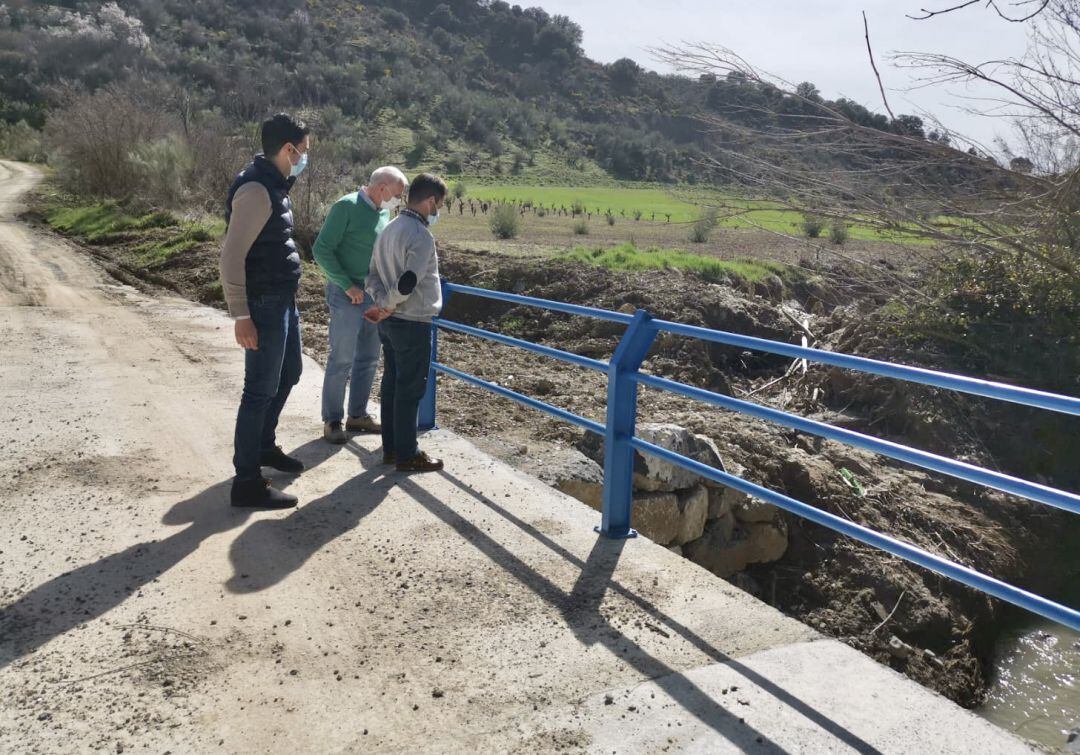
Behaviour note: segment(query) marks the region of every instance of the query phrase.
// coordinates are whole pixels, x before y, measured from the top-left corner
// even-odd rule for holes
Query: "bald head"
[[[384,166],[376,169],[371,175],[369,182],[369,187],[373,187],[387,186],[392,187],[399,186],[403,188],[409,183],[404,173],[399,169],[393,166]]]
[[[363,189],[376,207],[385,210],[392,210],[401,204],[401,199],[408,182],[402,171],[392,166],[385,166],[377,169],[373,172],[367,186]]]

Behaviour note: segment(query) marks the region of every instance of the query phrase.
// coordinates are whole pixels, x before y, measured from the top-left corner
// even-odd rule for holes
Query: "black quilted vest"
[[[263,154],[258,154],[240,173],[231,186],[227,195],[225,217],[227,225],[231,217],[233,197],[240,186],[251,181],[256,181],[265,187],[270,197],[271,215],[257,237],[247,255],[245,265],[247,294],[251,296],[267,293],[291,293],[297,290],[301,274],[300,257],[292,237],[293,218],[289,193],[296,179],[292,177],[286,178]]]

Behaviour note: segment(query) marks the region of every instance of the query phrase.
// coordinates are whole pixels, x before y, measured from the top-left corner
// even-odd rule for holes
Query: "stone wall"
[[[786,522],[776,507],[750,498],[737,490],[704,479],[686,470],[654,457],[634,452],[634,501],[631,524],[642,535],[681,554],[720,577],[729,578],[752,564],[775,561],[785,553],[788,544]],[[548,483],[599,511],[602,505],[603,489],[603,440],[589,433],[579,448],[582,454],[559,465],[565,474],[554,474]],[[637,428],[637,437],[741,477],[744,470],[731,462],[725,463],[712,440],[672,424],[645,424]]]

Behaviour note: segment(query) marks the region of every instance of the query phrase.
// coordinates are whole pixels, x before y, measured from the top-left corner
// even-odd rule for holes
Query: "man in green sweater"
[[[323,436],[329,443],[342,444],[347,441],[346,431],[379,433],[382,427],[368,412],[368,403],[379,359],[380,341],[377,325],[365,320],[364,315],[373,304],[363,291],[376,238],[389,221],[390,212],[400,204],[408,180],[399,169],[387,166],[375,170],[366,186],[339,199],[331,208],[313,248],[314,258],[328,279],[326,294],[330,314],[329,341],[330,349],[325,372],[322,401]],[[344,406],[347,379],[350,383],[347,421]]]

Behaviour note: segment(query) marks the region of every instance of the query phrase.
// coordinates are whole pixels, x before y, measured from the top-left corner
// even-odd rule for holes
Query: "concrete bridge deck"
[[[595,511],[487,457],[450,432],[434,431],[422,442],[448,463],[443,474],[407,477],[381,465],[377,439],[359,437],[342,449],[317,439],[321,370],[311,361],[282,418],[281,441],[312,468],[287,484],[303,503],[292,512],[242,513],[227,507],[232,426],[243,362],[223,314],[176,299],[152,299],[110,282],[70,246],[12,221],[19,196],[38,177],[27,168],[0,162],[0,449],[0,752],[522,752],[705,752],[1030,753],[1017,739],[840,643],[828,640],[645,538],[620,542],[597,539]]]

